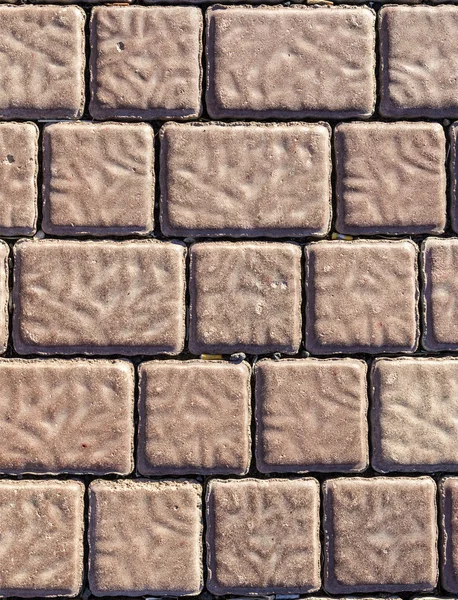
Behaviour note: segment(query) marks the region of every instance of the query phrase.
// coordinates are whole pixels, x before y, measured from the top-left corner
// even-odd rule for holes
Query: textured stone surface
[[[251,456],[250,439],[250,368],[247,363],[235,364],[219,361],[151,361],[140,365],[139,437],[137,466],[143,475],[232,473],[243,475],[248,471]]]
[[[397,234],[442,233],[446,222],[446,195],[445,136],[442,126],[437,123],[406,122],[386,123],[341,123],[335,129],[335,155],[337,178],[337,231],[349,234]]]
[[[329,231],[331,215],[331,183],[330,128],[324,124],[238,124],[209,123],[205,124],[168,124],[161,129],[161,227],[164,235],[215,236],[219,235],[280,237],[287,236],[324,235]]]
[[[96,480],[89,487],[90,516],[89,521],[89,587],[96,596],[111,595],[138,596],[149,593],[168,595],[197,595],[202,587],[202,540],[201,486],[194,482],[166,481],[110,481]]]
[[[458,26],[458,6],[391,6],[382,8],[379,18],[379,28],[381,59],[381,95],[380,114],[390,117],[425,117],[438,118],[448,116],[458,116],[458,78],[454,75],[458,69],[458,39],[455,34]]]
[[[311,358],[302,360],[294,359],[277,361],[263,360],[256,364],[256,423],[257,427],[256,456],[257,467],[261,472],[362,471],[367,467],[369,458],[368,449],[366,364],[362,361],[350,359],[319,360]]]
[[[44,128],[43,195],[43,229],[48,233],[56,235],[113,235],[146,234],[153,229],[154,191],[154,131],[148,124],[130,124],[77,122],[52,124]]]
[[[84,485],[76,481],[15,481],[1,480],[0,485],[0,595],[5,596],[34,597],[57,596],[74,596],[79,593],[83,582],[83,535]]]
[[[15,245],[15,267],[13,296],[14,308],[13,338],[16,351],[22,354],[38,353],[87,354],[153,354],[162,353],[177,354],[183,349],[184,339],[185,248],[178,244],[154,241],[104,242],[86,242],[62,240],[20,241]]]
[[[93,118],[100,119],[112,118],[179,119],[198,117],[201,112],[201,57],[202,13],[195,7],[97,7],[92,11],[91,24],[91,94],[90,111]]]
[[[441,557],[442,563],[441,582],[443,587],[448,591],[454,593],[458,593],[458,546],[457,542],[458,532],[458,477],[446,477],[441,480],[439,485],[441,521]]]
[[[375,42],[375,14],[367,7],[348,8],[336,7],[266,7],[262,8],[217,6],[207,11],[207,60],[209,68],[207,86],[207,108],[211,117],[284,118],[305,117],[338,117],[369,116],[374,112],[375,100],[374,50]]]
[[[9,331],[9,316],[8,312],[9,298],[9,283],[8,285],[9,273],[8,261],[9,255],[9,246],[4,242],[0,240],[0,354],[3,354],[7,348]]]
[[[451,187],[450,194],[451,198],[450,209],[451,224],[454,231],[458,233],[458,139],[457,134],[458,122],[451,125],[449,130],[450,152],[449,164],[450,186]]]
[[[316,591],[320,586],[319,496],[319,483],[314,479],[303,478],[286,480],[275,479],[265,480],[248,479],[242,480],[211,480],[207,488],[207,537],[208,575],[207,588],[214,594],[243,593],[265,593],[270,592],[287,593]]]
[[[324,483],[324,521],[326,545],[325,552],[325,590],[333,594],[382,591],[429,591],[434,589],[438,578],[437,545],[436,485],[430,477],[406,478],[394,478],[379,477],[370,479],[350,478],[329,480]]]
[[[1,40],[0,63],[0,118],[50,119],[76,118],[82,115],[84,106],[84,69],[85,65],[84,44],[84,28],[85,16],[83,10],[76,6],[63,7],[51,6],[0,6],[0,36]]]
[[[129,474],[133,468],[133,449],[134,371],[132,365],[126,361],[62,360],[46,360],[0,359],[0,435],[2,442],[0,453],[0,472],[9,474],[32,473],[40,474],[75,473],[87,473],[104,474],[108,473]]]
[[[320,354],[365,352],[369,353],[412,352],[417,348],[418,340],[417,246],[409,240],[397,241],[372,241],[368,240],[346,241],[319,241],[306,246],[306,348],[313,353]]]
[[[284,243],[242,242],[195,243],[190,249],[190,310],[189,349],[193,354],[208,353],[229,353],[241,351],[256,354],[278,351],[292,354],[298,351],[301,339],[301,251],[299,246]]]

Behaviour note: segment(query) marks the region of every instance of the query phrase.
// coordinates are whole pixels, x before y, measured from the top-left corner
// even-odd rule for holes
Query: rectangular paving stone
[[[79,118],[83,113],[85,97],[84,90],[84,72],[85,66],[84,33],[85,13],[80,7],[74,6],[0,6],[0,36],[2,40],[2,50],[0,54],[0,119],[56,119]]]
[[[89,487],[89,586],[92,593],[97,596],[115,595],[136,596],[151,594],[178,596],[198,594],[202,588],[202,517],[201,486],[195,482],[173,481],[120,480],[113,481],[95,480]]]
[[[445,136],[442,126],[438,123],[405,122],[387,123],[378,122],[364,123],[340,123],[335,130],[335,155],[337,179],[337,215],[336,228],[340,233],[357,235],[442,233],[446,223],[446,162]]]
[[[190,252],[190,302],[189,349],[192,354],[245,352],[259,354],[277,351],[292,355],[298,351],[301,341],[301,251],[298,245],[285,243],[245,242],[213,242],[192,244]]]
[[[202,70],[201,65],[203,19],[201,11],[196,7],[176,7],[107,6],[93,8],[91,20],[91,98],[89,110],[93,118],[103,120],[109,118],[160,119],[182,119],[198,117],[202,112],[201,99]]]
[[[8,343],[9,327],[9,249],[8,245],[3,241],[0,240],[0,354],[2,354],[6,351]]]
[[[355,353],[359,352],[376,353],[414,352],[418,344],[419,331],[417,267],[417,247],[412,241],[364,240],[344,241],[336,240],[311,243],[306,246],[306,347],[313,354]]]
[[[207,545],[208,574],[207,587],[210,592],[217,595],[242,593],[247,594],[279,593],[283,594],[311,592],[320,589],[319,490],[319,484],[315,479],[307,478],[259,480],[249,478],[241,480],[226,480],[214,479],[209,482],[206,495],[207,521],[206,541]]]
[[[192,360],[188,361],[171,361],[152,361],[141,364],[139,368],[139,426],[137,466],[142,475],[206,474],[246,474],[250,466],[251,448],[250,419],[251,415],[250,398],[250,367],[248,363],[235,364],[221,361]]]
[[[183,350],[185,329],[185,247],[179,244],[152,240],[119,242],[107,241],[95,241],[49,240],[21,240],[15,245],[13,336],[15,350],[21,354],[39,353],[44,354],[178,354]]]
[[[327,124],[262,124],[256,123],[240,124],[211,123],[187,124],[170,123],[161,128],[161,227],[164,234],[197,237],[225,235],[253,237],[258,236],[280,237],[289,236],[323,236],[329,231],[331,215],[331,182],[330,129]]]
[[[458,233],[458,187],[457,183],[458,175],[458,143],[457,132],[458,122],[451,124],[449,131],[450,152],[449,167],[449,171],[451,191],[450,195],[451,197],[450,215],[451,219],[451,225],[454,231]]]
[[[440,509],[441,543],[441,581],[442,585],[447,591],[455,594],[458,593],[458,546],[457,542],[458,530],[458,521],[456,516],[458,512],[458,477],[444,477],[439,484]]]
[[[2,442],[0,453],[0,472],[8,474],[30,473],[34,474],[85,473],[103,474],[112,473],[127,475],[133,470],[134,404],[134,368],[128,361],[86,360],[0,359],[0,435]]]
[[[337,594],[365,593],[369,592],[430,591],[436,587],[438,575],[437,540],[436,487],[434,480],[428,477],[406,478],[375,477],[371,478],[342,478],[327,480],[324,484],[325,567],[324,586],[327,592]]]
[[[454,75],[458,69],[458,40],[455,34],[458,26],[458,6],[424,6],[388,6],[381,9],[378,22],[380,43],[381,61],[380,89],[381,94],[380,113],[384,116],[393,118],[404,117],[426,117],[437,118],[458,116],[458,80]]]
[[[96,236],[146,234],[154,228],[154,131],[149,124],[105,123],[77,122],[73,123],[58,123],[46,126],[43,133],[43,228],[46,233],[57,235],[92,235]]]
[[[333,118],[369,117],[375,109],[375,14],[369,7],[328,7],[282,6],[254,8],[249,6],[228,6],[217,5],[207,10],[207,34],[206,49],[208,70],[207,89],[207,108],[211,117],[274,118],[328,117]]]
[[[0,592],[1,596],[26,597],[75,596],[81,591],[83,581],[84,484],[77,481],[44,480],[40,481],[26,480],[20,481],[0,480]]]
[[[257,468],[262,472],[341,472],[362,471],[367,468],[369,459],[368,443],[366,362],[347,358],[325,360],[309,359],[260,360],[256,365],[256,456]]]

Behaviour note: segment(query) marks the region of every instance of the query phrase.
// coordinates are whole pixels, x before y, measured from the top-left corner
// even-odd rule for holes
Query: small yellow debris
[[[332,236],[331,236],[333,240],[346,240],[348,241],[353,240],[353,237],[349,235],[346,235],[337,233],[333,233]]]
[[[199,357],[203,360],[219,360],[223,359],[223,355],[217,354],[203,354]]]

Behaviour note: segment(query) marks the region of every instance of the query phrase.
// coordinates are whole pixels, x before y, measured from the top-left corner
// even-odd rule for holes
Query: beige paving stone
[[[40,481],[26,480],[22,481],[0,480],[0,594],[4,596],[29,597],[76,596],[82,588],[83,578],[84,486],[81,482],[49,480]]]
[[[89,488],[89,588],[95,596],[113,595],[136,596],[151,594],[178,596],[198,594],[202,588],[202,527],[201,486],[195,482],[128,480],[111,481],[95,480]]]
[[[262,472],[328,472],[363,471],[368,465],[369,457],[368,444],[366,363],[360,360],[348,359],[310,359],[261,360],[256,365],[256,456],[257,468]]]
[[[107,6],[93,8],[91,20],[91,91],[90,114],[96,119],[118,118],[153,119],[182,119],[198,117],[202,111],[201,100],[201,87],[202,79],[201,64],[203,19],[201,11],[196,7],[178,7]]]
[[[84,106],[84,70],[85,66],[84,33],[85,14],[83,10],[76,6],[12,6],[2,5],[0,9],[0,35],[1,39],[0,66],[0,119],[56,119],[77,118],[82,115]]]
[[[140,383],[138,456],[137,461],[138,470],[144,475],[205,474],[246,474],[250,466],[251,448],[250,419],[251,415],[250,398],[250,367],[248,363],[233,364],[228,362],[196,360],[184,361],[156,361],[143,362],[139,368]]]
[[[216,123],[182,124],[170,123],[161,128],[161,227],[164,234],[197,237],[225,235],[250,237],[323,236],[329,231],[331,215],[331,172],[330,127],[325,124],[277,124],[244,123],[234,124]]]
[[[343,233],[360,235],[442,233],[446,223],[446,160],[445,137],[442,126],[438,123],[405,122],[387,123],[378,122],[364,123],[340,123],[335,130],[335,155],[337,178],[337,230]]]
[[[383,116],[395,118],[402,117],[426,117],[437,118],[458,116],[458,80],[454,75],[458,69],[458,40],[455,34],[458,24],[458,6],[427,6],[391,6],[383,7],[379,14],[379,30],[381,62],[380,91],[381,95],[380,112]]]
[[[322,354],[365,352],[370,354],[379,353],[412,352],[417,348],[419,334],[418,321],[417,246],[411,241],[364,240],[344,241],[337,240],[316,242],[306,246],[306,347],[311,353]]]
[[[319,493],[319,484],[315,479],[309,478],[258,480],[252,478],[241,480],[211,480],[207,488],[206,504],[207,510],[207,542],[208,574],[207,587],[210,592],[219,595],[239,593],[299,593],[315,591],[320,588]]]
[[[449,592],[454,593],[458,593],[458,547],[456,540],[458,533],[458,521],[456,516],[458,512],[458,477],[444,477],[439,484],[441,539],[441,582],[443,587]]]
[[[375,14],[369,7],[328,7],[282,6],[254,8],[249,6],[228,6],[217,5],[207,10],[207,43],[206,48],[208,69],[207,88],[207,109],[212,118],[232,117],[253,118],[280,118],[325,117],[334,118],[367,117],[373,113],[375,105],[375,53]]]
[[[179,354],[183,348],[185,328],[185,248],[181,244],[151,240],[118,242],[106,241],[48,240],[21,240],[15,246],[13,339],[16,351],[21,354],[39,353],[46,354]]]
[[[190,251],[190,306],[189,349],[193,354],[208,353],[231,353],[239,351],[258,354],[280,351],[291,355],[298,351],[301,341],[301,251],[298,245],[285,243],[245,242],[213,242],[193,244]]]
[[[438,576],[437,541],[436,488],[434,480],[428,477],[406,478],[375,477],[371,478],[341,478],[325,481],[324,489],[325,566],[324,585],[327,591],[334,594],[382,591],[386,592],[409,591],[430,591],[435,588]]]
[[[9,247],[5,242],[0,240],[0,354],[2,354],[6,351],[8,343],[9,327],[9,264]]]
[[[43,177],[43,228],[45,232],[56,235],[115,235],[148,234],[154,227],[154,131],[149,124],[105,123],[77,122],[73,123],[59,123],[46,126],[43,135],[44,144]]]

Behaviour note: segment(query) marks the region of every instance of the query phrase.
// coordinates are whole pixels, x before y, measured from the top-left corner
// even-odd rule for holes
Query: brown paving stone
[[[161,130],[161,227],[164,234],[199,237],[223,235],[255,237],[260,236],[280,237],[288,236],[324,235],[329,231],[331,215],[331,184],[330,127],[325,124],[301,124],[297,123],[279,124],[231,124],[217,123],[195,124],[174,124],[166,124]]]
[[[190,311],[189,348],[192,354],[209,353],[231,353],[240,351],[258,354],[280,351],[290,355],[297,352],[301,342],[301,251],[298,245],[285,243],[245,242],[214,242],[193,244],[190,251]]]
[[[8,264],[9,258],[9,247],[5,242],[0,240],[0,354],[3,354],[6,350],[8,342],[9,316],[8,312],[9,298],[9,285],[8,281],[9,277],[9,268]]]
[[[113,235],[146,234],[153,229],[154,193],[154,131],[148,124],[142,124],[77,122],[52,124],[44,128],[43,193],[43,228],[45,232],[56,235]]]
[[[84,29],[85,15],[82,9],[76,6],[61,7],[55,6],[0,6],[0,34],[2,47],[0,54],[0,118],[50,119],[75,118],[81,116],[84,106],[84,69],[85,65],[84,44]]]
[[[436,488],[434,480],[428,477],[408,478],[395,478],[377,477],[368,479],[362,478],[343,478],[326,481],[324,485],[324,522],[326,545],[325,579],[324,586],[327,591],[333,594],[381,591],[389,592],[406,591],[431,591],[436,586],[438,574],[437,555],[437,521],[435,500]]]
[[[337,231],[348,234],[397,234],[442,233],[446,222],[446,195],[445,136],[442,126],[437,123],[406,122],[386,123],[344,123],[337,126],[335,132],[335,155],[337,178]]]
[[[375,13],[367,7],[267,7],[255,8],[247,6],[228,7],[217,5],[207,10],[207,61],[208,65],[207,106],[211,118],[232,117],[262,118],[329,117],[333,118],[368,117],[373,113],[375,100],[375,82],[374,77]]]
[[[319,496],[319,483],[314,479],[308,478],[259,480],[254,479],[234,480],[211,480],[207,488],[207,536],[208,574],[207,589],[218,596],[230,593],[289,593],[317,591],[320,586]]]
[[[458,546],[457,542],[458,530],[458,522],[457,518],[458,510],[458,477],[445,477],[439,482],[441,537],[441,582],[443,587],[448,591],[452,593],[458,593]]]
[[[434,118],[458,116],[458,79],[455,75],[458,69],[458,39],[456,35],[458,24],[458,6],[388,6],[381,9],[379,16],[379,28],[381,59],[381,95],[380,114],[389,117],[429,117]]]
[[[373,240],[342,241],[337,240],[316,242],[306,246],[306,347],[311,353],[320,354],[365,352],[370,353],[412,352],[417,348],[419,334],[418,327],[417,248],[410,240],[395,241]]]
[[[86,360],[0,359],[0,435],[2,442],[0,453],[0,472],[10,474],[32,473],[37,474],[80,473],[104,474],[109,473],[128,474],[133,470],[134,404],[134,367],[127,361]]]
[[[34,597],[59,596],[74,596],[79,593],[83,582],[83,535],[84,485],[76,481],[15,481],[1,480],[0,485],[0,595],[5,596]]]
[[[96,596],[112,595],[139,596],[146,594],[160,594],[176,596],[198,594],[202,588],[202,539],[201,485],[191,482],[169,481],[109,481],[97,480],[89,486],[89,587]]]
[[[13,334],[15,350],[21,354],[39,353],[48,354],[156,354],[160,353],[177,354],[183,349],[184,339],[185,248],[180,244],[150,240],[121,242],[103,241],[42,240],[38,241],[21,240],[15,246],[15,277],[13,294],[14,312]]]
[[[202,13],[197,7],[139,7],[106,6],[96,8],[92,11],[91,24],[91,93],[90,112],[94,119],[121,118],[158,119],[174,118],[179,119],[199,117],[201,110],[201,91]]]
[[[256,454],[257,467],[261,472],[362,471],[368,466],[367,387],[366,376],[367,368],[365,362],[348,358],[324,360],[310,358],[275,361],[266,359],[256,363],[256,417],[257,431]]]

